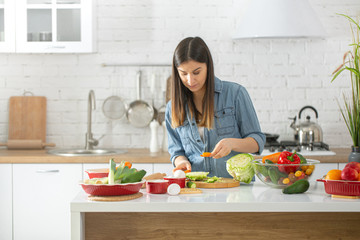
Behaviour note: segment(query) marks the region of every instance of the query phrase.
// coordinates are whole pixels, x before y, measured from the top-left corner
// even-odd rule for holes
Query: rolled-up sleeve
[[[177,129],[172,128],[171,123],[171,101],[169,101],[166,107],[165,116],[165,120],[166,128],[168,136],[168,151],[170,155],[170,159],[174,166],[174,161],[177,156],[185,156],[185,152],[181,142],[181,139],[176,130]]]
[[[243,86],[239,86],[239,89],[237,94],[236,103],[235,101],[237,111],[236,112],[236,117],[240,133],[243,138],[247,137],[251,137],[258,143],[259,149],[259,155],[263,151],[266,139],[265,135],[262,131],[258,120],[256,112],[250,97],[247,91]]]

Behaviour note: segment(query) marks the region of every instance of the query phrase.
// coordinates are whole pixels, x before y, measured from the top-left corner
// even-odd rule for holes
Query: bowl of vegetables
[[[276,188],[285,188],[291,185],[301,179],[310,179],[315,169],[316,164],[320,163],[320,161],[312,159],[308,159],[304,158],[301,154],[294,152],[283,151],[266,156],[261,159],[255,160],[254,159],[253,164],[256,176],[265,184],[271,187]]]
[[[109,167],[108,176],[99,178],[93,177],[89,179],[86,179],[82,182],[80,184],[85,192],[88,194],[98,196],[109,196],[128,195],[138,193],[145,181],[143,178],[147,172],[144,170],[138,170],[128,165],[123,160],[118,167],[112,158],[109,162]]]
[[[98,184],[84,183],[80,183],[80,184],[85,192],[90,195],[97,196],[111,196],[130,195],[139,192],[142,186],[145,182],[143,179],[142,181],[138,182],[127,183],[119,184]]]

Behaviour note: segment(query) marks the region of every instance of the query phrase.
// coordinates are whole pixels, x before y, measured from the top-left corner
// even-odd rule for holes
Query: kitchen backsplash
[[[92,130],[95,138],[101,138],[99,146],[105,147],[134,148],[149,148],[150,128],[136,128],[130,125],[125,117],[119,120],[110,120],[104,116],[101,109],[104,100],[111,95],[119,95],[129,104],[136,99],[136,72],[142,70],[142,97],[151,104],[150,79],[152,74],[156,74],[156,85],[158,92],[154,98],[154,103],[157,108],[164,104],[164,92],[166,79],[170,74],[170,67],[105,66],[101,64],[171,64],[173,51],[180,40],[188,36],[200,36],[208,43],[214,59],[215,73],[220,79],[240,83],[246,87],[251,96],[264,132],[277,133],[284,139],[290,139],[293,135],[293,131],[289,126],[292,121],[287,118],[296,116],[303,106],[312,105],[318,110],[319,116],[318,122],[324,131],[324,141],[332,147],[350,147],[351,140],[339,111],[337,101],[341,96],[341,91],[349,91],[350,81],[347,74],[330,84],[331,74],[341,62],[343,54],[348,50],[351,37],[348,21],[335,13],[344,13],[353,16],[360,16],[360,0],[309,0],[329,35],[324,39],[281,39],[233,40],[232,36],[239,22],[243,8],[250,0],[184,0],[180,1],[168,0],[97,0],[97,52],[92,54],[0,54],[0,125],[0,141],[6,141],[8,132],[8,97],[21,95],[26,91],[31,91],[34,95],[47,97],[47,142],[54,142],[59,147],[84,146],[87,127],[87,102],[89,90],[94,89],[96,100],[96,109],[93,114]],[[159,140],[161,142],[162,131],[160,127]]]

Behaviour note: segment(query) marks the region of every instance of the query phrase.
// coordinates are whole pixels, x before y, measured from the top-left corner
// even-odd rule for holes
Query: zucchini
[[[291,185],[283,189],[282,192],[285,194],[293,194],[302,193],[306,192],[309,188],[310,185],[308,180],[304,179],[300,179]]]
[[[127,183],[140,182],[144,176],[145,176],[146,172],[145,170],[139,170],[141,171],[136,171],[136,172],[125,176],[122,178],[121,183]]]

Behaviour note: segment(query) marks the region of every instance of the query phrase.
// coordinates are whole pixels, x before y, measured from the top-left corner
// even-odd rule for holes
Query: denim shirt
[[[212,152],[215,146],[221,139],[228,138],[241,138],[252,137],[258,144],[260,154],[263,150],[265,142],[265,136],[261,131],[260,125],[254,108],[252,102],[248,93],[244,87],[236,83],[222,81],[215,77],[214,114],[215,119],[213,129],[204,128],[204,141],[201,139],[195,119],[190,117],[188,108],[185,110],[187,115],[183,125],[174,129],[171,125],[171,101],[169,101],[166,107],[165,119],[168,136],[168,150],[171,156],[171,161],[174,165],[174,161],[177,156],[186,156],[189,160],[192,166],[192,171],[202,171],[209,172],[209,176],[227,177],[231,178],[226,169],[226,161],[233,156],[240,153],[234,151],[222,158],[216,159],[209,157],[200,157],[201,153],[206,152]]]

